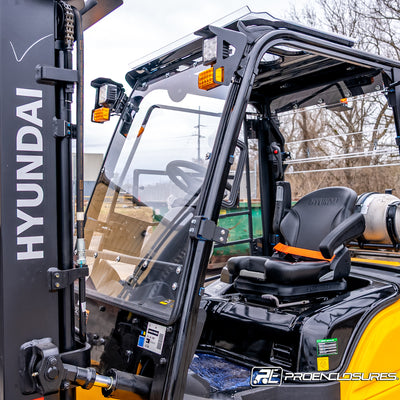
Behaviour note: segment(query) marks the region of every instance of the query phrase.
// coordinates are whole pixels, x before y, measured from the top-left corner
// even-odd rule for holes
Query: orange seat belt
[[[317,259],[317,260],[332,261],[335,256],[329,259],[325,258],[322,254],[322,253],[318,251],[300,248],[290,246],[280,243],[278,243],[274,248],[274,250],[287,254],[289,254],[308,258]]]

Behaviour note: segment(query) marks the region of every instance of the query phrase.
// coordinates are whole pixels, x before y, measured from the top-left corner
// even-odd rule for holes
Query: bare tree
[[[373,190],[383,191],[386,187],[384,182],[392,188],[398,185],[397,175],[400,170],[397,166],[381,168],[377,165],[392,163],[394,150],[393,119],[383,94],[361,98],[356,98],[345,112],[334,112],[323,109],[281,117],[282,129],[286,134],[289,149],[296,160],[305,160],[288,169],[288,177],[294,189],[294,197],[303,195],[307,191],[323,186],[338,185],[352,186],[358,193]],[[367,0],[363,2],[356,0],[316,0],[301,9],[292,6],[289,17],[303,24],[330,31],[356,39],[355,46],[366,51],[393,58],[400,58],[400,2],[396,0]],[[320,170],[310,179],[310,171]]]
[[[307,4],[302,10],[293,5],[289,14],[289,18],[307,25],[321,28],[356,39],[356,47],[360,49],[393,58],[399,58],[400,54],[400,4],[398,0],[365,0],[362,2],[358,0],[337,0],[334,2],[331,0],[313,0],[315,1]]]

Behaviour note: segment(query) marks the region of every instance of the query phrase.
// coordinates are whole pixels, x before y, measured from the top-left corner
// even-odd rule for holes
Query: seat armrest
[[[359,213],[355,213],[341,223],[328,234],[321,242],[319,247],[321,252],[324,257],[329,258],[333,257],[335,250],[341,245],[352,239],[359,237],[364,232],[365,226],[365,220],[363,215]]]

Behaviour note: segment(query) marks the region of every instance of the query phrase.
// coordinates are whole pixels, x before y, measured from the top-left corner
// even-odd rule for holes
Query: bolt
[[[60,283],[56,282],[58,283],[55,283],[55,287],[58,288],[60,287]]]
[[[176,291],[174,290],[176,290],[178,286],[177,282],[174,282],[172,285],[172,290]]]
[[[224,235],[225,235],[225,230],[221,230],[221,234]]]
[[[224,237],[221,236],[219,239],[222,243],[224,241]]]
[[[181,273],[182,267],[178,266],[176,269],[176,274],[179,275]]]
[[[148,263],[149,262],[145,261],[142,266],[143,269],[147,268],[148,264]]]
[[[173,329],[172,326],[168,326],[166,329],[167,332],[170,333],[174,330]]]
[[[55,366],[57,363],[57,358],[52,356],[53,357],[49,357],[48,362],[51,366]]]
[[[127,362],[128,363],[129,363],[133,354],[133,351],[129,350],[126,350],[125,353],[126,358]]]
[[[47,378],[51,380],[53,380],[57,378],[59,374],[59,371],[57,367],[51,366],[53,367],[48,368],[46,375]]]
[[[192,219],[191,223],[194,224],[196,224],[196,219]]]
[[[166,358],[160,358],[160,364],[162,365],[167,363],[167,362]]]
[[[117,255],[116,260],[118,263],[121,259],[121,257],[119,256],[118,257]]]
[[[67,381],[63,381],[61,385],[61,390],[68,390],[70,387],[70,383]]]
[[[100,313],[101,312],[105,312],[106,311],[106,307],[103,305],[102,304],[99,308]]]
[[[60,274],[59,273],[55,273],[55,277],[58,278],[60,278]]]
[[[94,258],[97,258],[98,257],[98,253],[96,251],[94,254]]]

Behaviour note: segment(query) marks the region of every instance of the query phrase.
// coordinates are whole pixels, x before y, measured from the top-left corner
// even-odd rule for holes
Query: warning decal
[[[139,337],[138,346],[160,355],[162,352],[164,341],[166,331],[166,327],[155,323],[149,322],[147,326],[146,332],[142,332],[142,335]]]
[[[317,340],[317,355],[319,356],[330,355],[334,355],[338,354],[338,345],[337,338],[333,338],[331,339],[327,339]]]

